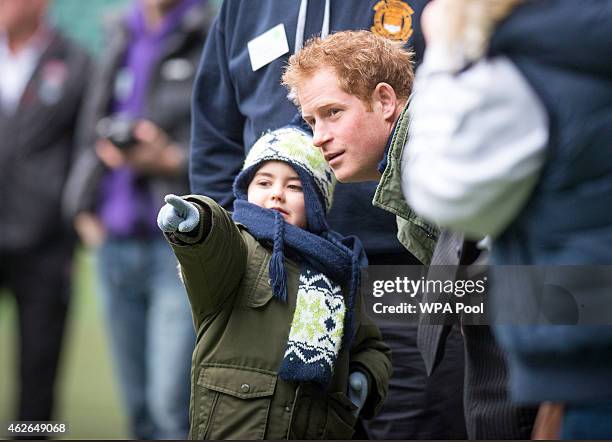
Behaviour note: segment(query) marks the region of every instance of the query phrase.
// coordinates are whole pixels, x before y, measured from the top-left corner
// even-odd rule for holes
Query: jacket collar
[[[388,147],[388,151],[385,156],[387,163],[374,195],[372,203],[375,206],[392,213],[398,217],[398,239],[412,254],[424,264],[429,264],[438,234],[438,229],[417,215],[406,202],[401,189],[401,163],[404,146],[408,137],[410,122],[408,109],[410,104],[410,99],[400,115],[393,130]]]

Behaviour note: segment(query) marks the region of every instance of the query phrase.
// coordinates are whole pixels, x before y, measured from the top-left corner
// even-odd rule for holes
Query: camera
[[[121,115],[114,115],[103,118],[99,121],[96,126],[97,137],[107,139],[121,150],[127,150],[134,146],[138,142],[134,135],[134,130],[136,123],[136,119]]]

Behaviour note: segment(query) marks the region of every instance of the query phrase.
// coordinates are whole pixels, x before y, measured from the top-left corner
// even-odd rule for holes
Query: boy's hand
[[[355,371],[349,375],[348,396],[351,401],[357,408],[354,413],[357,418],[366,401],[369,389],[368,386],[368,382],[367,378],[365,374],[359,371]]]
[[[162,231],[168,233],[177,231],[183,233],[192,231],[198,226],[200,215],[198,210],[192,203],[188,202],[173,194],[169,194],[163,199],[168,203],[161,208],[157,218],[157,224]]]

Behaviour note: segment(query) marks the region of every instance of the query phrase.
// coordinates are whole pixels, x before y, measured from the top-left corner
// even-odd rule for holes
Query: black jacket
[[[202,49],[213,13],[205,0],[186,15],[178,28],[168,37],[162,54],[152,71],[148,89],[143,118],[149,119],[165,131],[173,142],[187,151],[190,137],[190,105],[192,86]],[[123,65],[125,53],[131,37],[123,16],[115,16],[108,19],[106,25],[108,35],[106,47],[89,88],[78,135],[79,151],[78,158],[71,172],[64,197],[64,215],[69,219],[80,212],[96,210],[100,182],[107,169],[95,153],[96,125],[100,119],[110,114],[114,99],[114,90],[116,78]],[[188,193],[187,163],[184,164],[184,173],[175,177],[161,176],[149,176],[144,179],[155,201],[163,205],[163,196],[169,193],[183,194]]]
[[[51,30],[51,42],[41,56],[15,113],[10,116],[0,108],[0,216],[0,251],[22,251],[36,249],[46,242],[68,238],[69,224],[62,222],[60,208],[61,197],[73,154],[76,121],[83,96],[91,61],[85,51],[66,39],[56,30]]]

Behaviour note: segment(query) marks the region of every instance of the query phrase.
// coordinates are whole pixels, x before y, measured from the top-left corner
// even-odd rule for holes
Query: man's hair
[[[341,89],[369,104],[374,90],[379,83],[383,82],[392,86],[399,100],[407,100],[411,92],[414,77],[413,64],[413,52],[405,48],[402,42],[395,42],[367,31],[344,31],[333,34],[324,39],[317,37],[310,39],[300,52],[291,56],[282,77],[282,83],[289,91],[288,97],[298,106],[297,91],[304,80],[311,77],[322,69],[330,68],[335,71]]]

